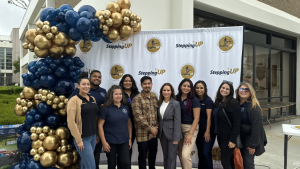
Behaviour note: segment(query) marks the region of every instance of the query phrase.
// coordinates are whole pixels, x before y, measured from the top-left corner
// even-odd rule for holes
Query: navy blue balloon
[[[91,37],[87,36],[89,37],[83,37],[83,40],[86,41],[90,41],[91,39]]]
[[[80,17],[84,17],[88,19],[92,19],[93,17],[92,13],[91,13],[87,11],[84,11],[80,13]]]
[[[23,124],[19,126],[19,130],[25,130],[25,128],[24,124]]]
[[[59,59],[55,59],[53,60],[56,65],[60,65],[61,64],[61,60]]]
[[[35,122],[31,125],[33,126],[38,127],[44,127],[45,125],[45,123],[42,119],[41,121]]]
[[[53,63],[53,59],[49,57],[47,57],[44,59],[47,64],[49,64]]]
[[[104,42],[109,43],[113,43],[107,39],[106,34],[105,36],[104,34],[102,38]]]
[[[61,66],[58,66],[56,70],[54,72],[55,77],[60,78],[66,77],[65,76],[67,73],[67,68],[65,66],[59,65]]]
[[[70,11],[66,12],[65,17],[66,22],[71,26],[74,27],[76,26],[77,22],[80,17],[78,13],[72,10],[68,10]]]
[[[78,32],[76,28],[71,28],[69,31],[69,37],[74,41],[80,41],[82,38],[82,36],[80,32]]]
[[[31,149],[31,145],[32,141],[30,138],[31,133],[28,131],[26,132],[25,132],[21,135],[19,136],[17,140],[17,144],[18,150],[24,153],[29,153]]]
[[[26,86],[31,86],[32,84],[30,80],[23,80],[23,84]]]
[[[59,29],[58,30],[67,34],[69,33],[69,29],[70,29],[69,25],[65,22],[60,22],[55,26]]]
[[[59,127],[60,121],[60,119],[58,115],[56,114],[51,114],[47,116],[45,120],[46,125],[50,127],[51,128],[55,128]]]
[[[65,21],[65,13],[61,12],[58,14],[58,18],[62,21]]]
[[[55,80],[56,80],[54,76],[55,75],[49,74],[45,75],[43,75],[40,77],[40,81],[42,86],[47,88],[53,85],[54,83],[55,85]]]
[[[10,167],[10,169],[23,169],[21,167],[21,163],[23,162],[18,162],[20,163],[17,163]]]
[[[62,10],[58,8],[54,11],[56,12],[56,16],[58,16],[61,11],[62,13]]]
[[[53,18],[53,22],[59,22],[59,20],[58,16],[54,16]]]
[[[57,22],[53,20],[54,21],[50,22],[52,26],[56,26],[57,24]]]
[[[47,66],[43,66],[39,68],[38,71],[38,72],[40,75],[44,75],[48,74],[50,68]]]
[[[101,39],[103,38],[103,34],[101,30],[100,29],[96,29],[95,32],[95,37]]]
[[[41,84],[40,80],[39,79],[36,79],[32,82],[32,86],[36,89],[40,89],[42,87]]]
[[[71,6],[68,4],[64,4],[60,6],[59,9],[63,11],[66,9],[71,10],[73,10],[72,6]]]
[[[38,113],[37,110],[38,109],[32,109],[26,114],[33,116],[34,116]]]
[[[77,76],[78,75],[82,72],[81,71],[80,69],[76,69],[75,71]]]
[[[91,23],[89,19],[83,17],[81,18],[77,21],[76,27],[77,29],[80,33],[86,33],[90,31],[91,27]]]
[[[79,82],[78,81],[78,76],[77,75],[73,77],[72,76],[72,81],[75,83]]]
[[[67,67],[71,67],[69,66],[73,65],[73,61],[72,58],[67,58],[66,60],[65,58],[63,64]]]
[[[64,12],[65,13],[66,13],[70,10],[66,9],[62,11]]]
[[[44,102],[41,102],[37,107],[37,111],[43,116],[45,117],[49,115],[51,113],[52,107],[48,105]]]
[[[56,10],[54,9],[49,9],[47,12],[48,16],[53,17],[56,15]]]
[[[30,78],[28,74],[27,73],[23,73],[22,75],[22,79],[25,80],[30,80]]]
[[[76,72],[74,71],[70,71],[69,74],[70,77],[72,78],[76,76]]]
[[[33,73],[34,74],[37,70],[35,66],[34,66],[30,68],[28,68],[29,72]]]
[[[87,5],[83,5],[85,6],[81,6],[78,11],[79,15],[80,14],[85,11],[89,12],[92,14],[93,18],[96,12],[95,8],[91,7],[93,6]]]
[[[49,65],[50,69],[55,70],[57,69],[57,64],[53,63],[52,63]]]
[[[28,75],[30,79],[31,80],[35,80],[36,78],[34,74],[30,72],[29,71]]]
[[[40,114],[36,114],[34,117],[35,121],[37,121],[37,122],[42,120],[42,115]]]
[[[74,61],[82,60],[80,58],[76,56],[76,57],[73,58]]]
[[[32,126],[32,124],[28,125],[25,125],[26,131],[29,131]]]
[[[62,124],[61,122],[61,126],[65,127],[69,127],[67,125],[67,122],[63,122]]]
[[[53,22],[53,17],[51,17],[48,15],[46,19],[47,21],[52,22]]]
[[[35,76],[38,80],[39,79],[41,75],[37,72],[36,71]]]
[[[37,61],[36,64],[36,68],[39,68],[43,66],[48,66],[48,65],[45,59],[41,59]]]
[[[44,168],[40,163],[39,161],[35,161],[32,159],[30,159],[27,164],[26,167],[26,169],[44,169]]]
[[[57,81],[54,86],[54,90],[57,95],[70,95],[74,89],[75,87],[74,82],[69,79],[61,79]]]
[[[44,8],[40,13],[40,19],[42,22],[46,21],[48,14],[49,13],[47,13],[49,9],[56,9],[52,7],[46,7],[48,8]]]
[[[85,65],[82,61],[79,66],[81,68],[83,68]]]
[[[97,42],[101,40],[100,38],[93,37],[92,40],[93,42]]]
[[[34,118],[32,115],[28,115],[27,114],[26,119],[29,123],[29,124],[33,123],[35,119]]]
[[[30,62],[29,62],[28,66],[28,70],[32,67],[36,66],[36,62],[38,61],[35,60]]]
[[[74,71],[78,68],[74,65],[71,65],[69,68],[70,71]]]
[[[91,29],[90,33],[94,33],[95,29],[96,30],[95,26],[92,26]],[[91,19],[91,21],[92,21],[92,20]]]

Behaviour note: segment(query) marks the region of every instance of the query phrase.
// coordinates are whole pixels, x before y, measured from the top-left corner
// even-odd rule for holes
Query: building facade
[[[6,86],[11,84],[12,82],[13,71],[12,66],[12,44],[10,36],[0,35],[0,86]]]

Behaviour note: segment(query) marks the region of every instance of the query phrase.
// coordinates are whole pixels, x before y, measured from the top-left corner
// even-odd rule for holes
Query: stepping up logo
[[[185,65],[182,67],[180,72],[182,77],[185,78],[190,79],[194,76],[195,72],[195,70],[193,66],[188,64],[189,65]]]
[[[221,159],[221,151],[220,147],[216,147],[212,149],[212,156],[213,160],[218,161],[222,160]]]
[[[147,43],[146,47],[148,51],[148,52],[153,53],[155,53],[159,51],[161,47],[161,43],[159,39],[155,38],[151,38],[153,39],[150,39]]]
[[[228,36],[223,36],[225,37],[222,37],[219,41],[218,45],[220,50],[224,52],[229,52],[234,46],[234,41],[232,37]]]
[[[122,66],[118,65],[114,65],[111,69],[110,71],[111,77],[115,80],[117,80],[121,78],[124,74],[124,70]]]
[[[92,48],[92,42],[91,41],[87,41],[81,40],[79,47],[80,47],[81,52],[86,53],[88,53]]]

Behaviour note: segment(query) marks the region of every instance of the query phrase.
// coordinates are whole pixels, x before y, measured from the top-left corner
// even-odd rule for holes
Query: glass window
[[[231,25],[227,23],[214,20],[204,17],[200,16],[194,15],[194,28],[198,28],[213,27],[220,27],[231,26]]]
[[[283,76],[282,83],[282,92],[283,96],[288,96],[292,95],[292,91],[294,87],[293,86],[293,81],[294,73],[295,73],[293,69],[293,64],[294,66],[293,59],[293,55],[292,53],[284,52],[282,54],[282,71]]]
[[[244,32],[244,41],[249,42],[260,44],[266,44],[267,40],[267,35],[265,34],[252,31],[245,29]]]
[[[269,66],[268,62],[269,58],[269,48],[255,47],[255,86],[257,98],[268,98],[269,90],[268,91],[269,75]]]
[[[279,104],[278,105],[279,108],[275,108],[270,110],[271,112],[270,116],[271,115],[270,117],[275,117],[273,116],[277,117],[281,115],[281,109]],[[275,102],[275,104],[275,106],[277,102],[278,103],[282,102],[280,100],[280,98],[274,98],[276,99],[271,99],[271,102]]]
[[[280,51],[278,50],[271,50],[271,83],[271,89],[270,93],[271,97],[280,97],[281,95],[281,90],[280,92],[281,85],[280,81],[281,77],[281,73],[280,56]]]
[[[253,45],[250,45],[244,44],[244,49],[243,66],[243,77],[242,81],[244,81],[250,83],[252,86],[253,84]]]
[[[273,36],[272,35],[271,45],[276,46],[287,48],[293,49],[292,48],[292,40],[281,38]]]

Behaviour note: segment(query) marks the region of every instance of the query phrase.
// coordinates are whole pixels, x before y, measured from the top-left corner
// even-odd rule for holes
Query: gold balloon
[[[104,24],[106,22],[106,18],[105,20],[104,16],[100,15],[102,16],[99,16],[99,20],[101,24]]]
[[[122,18],[125,17],[125,12],[129,9],[122,9],[120,12],[120,13],[122,16]]]
[[[71,144],[68,144],[67,146],[67,150],[70,151],[72,151],[73,148]]]
[[[77,150],[72,150],[72,153],[74,157],[73,162],[72,164],[76,164],[78,162],[79,156],[79,152],[78,154]]]
[[[27,106],[23,106],[25,107],[22,107],[22,112],[25,113],[28,111],[28,107]]]
[[[39,89],[38,92],[38,94],[42,94],[43,89]]]
[[[31,43],[34,43],[34,40],[38,33],[35,29],[30,29],[26,32],[25,36],[27,40]]]
[[[16,103],[20,105],[21,103],[21,98],[17,98],[16,101]]]
[[[60,101],[59,97],[56,96],[53,100],[54,105],[55,104],[58,104],[61,100]]]
[[[60,109],[58,113],[60,117],[61,116],[66,116],[67,114],[65,110],[66,109]]]
[[[139,22],[138,25],[134,28],[133,29],[133,34],[138,34],[141,30],[141,24]]]
[[[107,19],[105,24],[109,27],[113,25],[113,22],[111,18],[110,18],[108,19]]]
[[[51,25],[49,21],[44,21],[44,25],[47,25],[51,27]]]
[[[35,161],[39,161],[41,157],[41,155],[40,154],[36,154],[36,156],[35,154],[33,158],[34,160]]]
[[[41,58],[46,58],[46,57],[50,55],[48,54],[50,54],[48,49],[40,49],[37,47],[35,47],[34,51],[35,55]]]
[[[30,128],[30,132],[33,133],[37,132],[36,131],[36,126],[35,128],[34,126]]]
[[[42,96],[42,100],[41,98],[42,101],[47,101],[47,97],[46,96]]]
[[[47,33],[46,36],[47,39],[52,40],[54,37],[55,36],[51,33]]]
[[[66,46],[68,44],[69,40],[69,39],[68,35],[63,32],[59,32],[59,33],[55,35],[53,40],[54,44],[58,45],[59,46]]]
[[[118,29],[116,28],[110,28],[109,32],[108,30],[107,38],[109,41],[114,42],[118,41],[120,38],[120,34]]]
[[[44,89],[44,91],[43,89],[41,94],[44,96],[47,96],[48,92],[48,91]]]
[[[67,104],[68,102],[68,98],[67,98],[64,100],[64,104]]]
[[[36,129],[36,133],[39,134],[41,134],[43,132],[43,128],[41,127],[37,127]]]
[[[128,37],[120,37],[121,42],[122,41],[125,41],[130,38]]]
[[[43,34],[44,33],[42,29],[43,28],[37,28],[37,33],[39,34]]]
[[[59,139],[58,137],[53,135],[50,135],[46,137],[43,142],[43,147],[45,147],[45,149],[50,150],[56,150],[59,146]]]
[[[130,24],[133,28],[136,27],[138,23],[135,21],[131,21],[131,24]]]
[[[127,25],[128,24],[130,23],[130,18],[128,17],[124,17],[123,19],[123,23]]]
[[[42,21],[38,21],[37,20],[36,25],[38,28],[42,28],[44,24],[43,23]]]
[[[62,109],[65,108],[65,104],[62,102],[61,101],[58,105],[58,108]]]
[[[32,148],[37,149],[43,145],[43,141],[39,140],[35,140],[37,141],[32,141]]]
[[[43,102],[40,100],[36,100],[34,101],[35,103],[35,107],[37,107],[39,103]]]
[[[113,23],[112,27],[115,27],[116,28],[121,26],[122,24],[122,15],[120,13],[116,12],[111,15],[111,16]]]
[[[142,20],[143,19],[139,16],[137,16],[136,20],[139,24]]]
[[[34,97],[35,100],[39,100],[39,95],[37,94],[35,94]]]
[[[50,31],[50,27],[48,25],[44,25],[42,28],[43,32],[45,33],[49,33]]]
[[[57,161],[57,165],[61,167],[66,167],[70,166],[73,162],[74,158],[73,154],[70,152],[66,152],[68,153],[60,153],[58,156]]]
[[[103,24],[100,23],[99,25],[99,29],[101,29],[102,31],[103,27]]]
[[[23,100],[22,98],[21,103],[22,106],[26,106],[27,104],[27,102],[24,98]]]
[[[49,126],[44,126],[43,129],[43,133],[48,133],[50,130]]]
[[[60,102],[62,102],[67,98],[63,95],[61,95],[59,96]]]
[[[23,43],[22,46],[24,49],[28,49],[28,44],[27,43]]]
[[[120,33],[121,37],[129,37],[133,34],[133,30],[131,26],[127,25],[122,25],[120,28]]]
[[[108,10],[105,10],[103,14],[104,19],[106,19],[110,18],[111,14],[112,13]]]
[[[56,152],[60,153],[61,151],[61,147],[58,147],[56,150]]]
[[[29,107],[33,106],[33,102],[28,102],[27,105],[27,107]]]
[[[126,10],[125,13],[125,15],[126,17],[130,17],[132,13],[130,10]]]
[[[30,155],[34,156],[35,155],[38,153],[37,149],[31,149],[30,151]]]
[[[130,9],[131,5],[131,4],[130,0],[118,0],[117,3],[120,7],[122,9]]]
[[[103,34],[106,35],[107,35],[108,31],[109,30],[103,30]],[[104,24],[104,26],[105,26],[105,25]]]
[[[120,12],[120,6],[115,2],[112,2],[108,3],[108,4],[106,8],[106,10],[108,10],[112,13],[116,12]]]
[[[45,35],[42,35],[40,34],[36,36],[34,41],[34,45],[40,49],[49,49],[51,47],[52,43],[52,41],[47,39]]]
[[[76,45],[81,41],[73,41],[71,38],[69,41],[70,46],[71,45]]]
[[[30,43],[28,46],[29,51],[30,50],[34,50],[35,46],[34,44]]]
[[[54,105],[53,104],[53,101],[51,100],[47,100],[46,104],[50,106]]]
[[[47,136],[48,135],[44,133],[40,133],[42,134],[39,134],[39,140],[43,141]]]
[[[52,108],[54,109],[58,109],[58,105],[56,104],[52,104]],[[53,101],[53,103],[54,103],[54,102]]]
[[[54,129],[50,129],[48,133],[49,136],[54,135],[55,135],[55,130]]]
[[[68,143],[66,139],[62,139],[60,143],[61,146],[65,146],[69,144]]]
[[[74,45],[69,45],[65,46],[64,50],[65,48],[65,54],[72,56],[72,57],[75,56],[76,52],[76,46]]]
[[[47,150],[43,147],[39,147],[37,151],[38,151],[39,154],[42,154]]]
[[[65,127],[59,127],[58,129],[57,127],[57,131],[56,129],[55,135],[59,137],[61,139],[68,139],[70,134],[68,129]]]
[[[56,26],[52,26],[50,29],[52,34],[58,34],[59,32],[57,27]]]
[[[108,31],[109,29],[107,25],[103,25],[103,31]]]
[[[102,16],[104,12],[104,10],[100,10],[102,11],[98,11],[95,13],[95,17],[94,18],[98,19],[100,15],[101,16]]]
[[[130,18],[133,22],[134,21],[137,19],[137,15],[134,13],[133,12],[130,16]]]
[[[46,168],[49,167],[50,167],[56,164],[57,160],[57,153],[54,151],[47,151],[41,156],[40,161],[41,165]]]
[[[39,101],[40,100],[41,100],[43,95],[42,94],[38,94]]]
[[[66,145],[62,146],[61,147],[61,151],[62,153],[66,153],[68,150]]]
[[[54,43],[50,48],[49,50],[51,54],[60,55],[64,52],[64,47],[55,45]]]
[[[31,140],[35,141],[38,140],[39,135],[35,133],[32,133],[30,136]]]
[[[55,92],[51,92],[48,94],[51,94],[55,97],[56,96]]]
[[[49,100],[53,100],[55,96],[53,96],[53,95],[49,93],[48,95],[47,93],[47,99]]]

